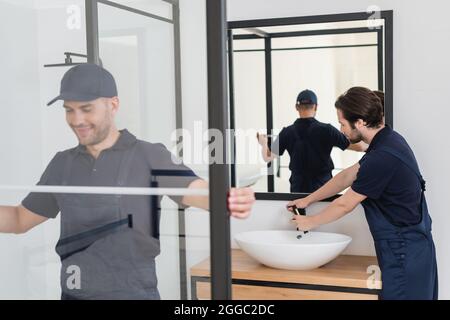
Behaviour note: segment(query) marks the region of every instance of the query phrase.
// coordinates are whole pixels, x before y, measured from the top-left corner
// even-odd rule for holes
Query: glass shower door
[[[182,90],[179,14],[185,18],[197,14],[192,7],[185,5],[185,11],[179,9],[182,3],[151,0],[134,3],[123,1],[98,1],[98,53],[99,61],[104,67],[115,75],[119,89],[120,109],[117,118],[118,127],[126,128],[140,139],[153,143],[160,143],[175,155],[183,157],[182,149],[191,150],[193,145],[181,144],[181,129],[191,134],[190,123],[201,123],[206,130],[206,107],[193,105],[190,98],[182,99]],[[184,299],[197,298],[196,291],[191,288],[191,280],[190,269],[209,257],[209,214],[203,209],[180,207],[167,197],[163,197],[158,210],[159,220],[159,239],[162,253],[156,258],[156,267],[159,291],[162,299]],[[197,151],[185,152],[183,161],[189,168],[193,168],[196,175],[208,181],[208,169],[205,163],[198,163],[187,155]],[[206,89],[203,85],[194,89],[200,96],[206,94]],[[189,52],[195,44],[186,44],[185,52]],[[200,119],[190,119],[189,113],[197,114]],[[199,42],[205,41],[206,33],[203,39],[200,34]],[[196,76],[188,71],[187,77]],[[183,86],[191,81],[187,78]],[[162,175],[172,174],[163,171]],[[193,139],[199,138],[193,135]]]

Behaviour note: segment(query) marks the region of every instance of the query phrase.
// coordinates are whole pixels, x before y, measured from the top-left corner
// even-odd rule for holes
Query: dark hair
[[[383,124],[383,119],[384,111],[383,105],[379,97],[371,90],[363,87],[352,87],[339,97],[335,103],[335,107],[341,110],[344,118],[351,123],[352,128],[354,128],[354,123],[359,119],[361,119],[367,123],[367,127],[372,128],[377,128]]]
[[[297,108],[305,110],[309,110],[315,107],[317,105],[315,104],[303,104],[297,103],[296,106]]]
[[[384,92],[379,90],[375,90],[372,92],[374,92],[381,101],[381,102],[384,108]]]

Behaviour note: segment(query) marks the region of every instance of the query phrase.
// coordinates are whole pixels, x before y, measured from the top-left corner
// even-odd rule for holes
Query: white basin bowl
[[[351,237],[341,234],[309,231],[311,232],[303,235],[304,232],[284,230],[266,230],[262,231],[253,231],[245,232],[235,235],[235,239],[240,248],[250,256],[266,266],[280,269],[295,270],[309,270],[317,268],[335,259],[348,245],[352,241]],[[296,237],[302,235],[300,239]]]

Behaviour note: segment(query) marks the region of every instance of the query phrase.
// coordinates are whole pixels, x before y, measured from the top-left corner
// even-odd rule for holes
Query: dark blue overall
[[[297,128],[293,126],[291,128],[292,136],[296,138],[292,150],[289,152],[291,159],[289,166],[291,173],[289,181],[291,185],[290,190],[292,192],[298,192],[311,193],[318,189],[332,179],[332,170],[334,166],[328,153],[325,157],[318,151],[314,141],[311,141],[311,129],[314,127],[310,125],[300,135]]]
[[[122,195],[82,194],[61,194],[60,204],[61,208],[61,239],[55,248],[61,259],[61,278],[62,300],[114,300],[118,299],[151,300],[159,300],[160,296],[157,287],[157,281],[155,265],[155,257],[160,253],[159,240],[132,228],[132,224],[129,218],[133,213],[124,211],[122,203],[123,199]],[[137,148],[137,142],[131,150],[125,153],[118,168],[117,187],[127,186],[127,182],[131,166],[131,161]],[[71,175],[73,158],[69,158],[65,165],[63,185],[69,185],[69,179]],[[79,269],[79,287],[69,287],[73,275],[67,270],[72,270],[74,266]]]
[[[377,152],[384,152],[396,157],[413,171],[420,180],[422,188],[420,205],[421,221],[415,225],[400,227],[394,225],[386,219],[377,206],[376,201],[368,201],[364,206],[366,216],[374,241],[377,256],[382,275],[382,284],[381,299],[438,299],[438,284],[435,248],[431,233],[431,226],[432,222],[429,214],[424,193],[425,189],[425,183],[420,172],[415,158],[388,147],[383,146],[376,149]]]

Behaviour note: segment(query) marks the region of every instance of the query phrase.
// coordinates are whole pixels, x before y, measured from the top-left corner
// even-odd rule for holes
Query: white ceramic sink
[[[349,236],[335,233],[315,232],[313,231],[306,234],[298,231],[280,230],[265,230],[263,231],[253,231],[245,232],[235,235],[235,239],[240,248],[249,255],[261,263],[267,266],[280,269],[297,270],[309,270],[317,268],[335,259],[348,245],[353,240]],[[301,235],[300,240],[297,235]]]

